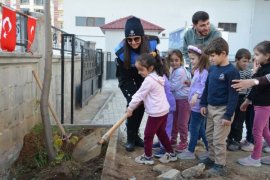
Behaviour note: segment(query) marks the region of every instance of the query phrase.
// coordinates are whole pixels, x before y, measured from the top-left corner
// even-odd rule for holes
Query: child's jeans
[[[254,145],[254,149],[251,156],[252,156],[253,159],[257,160],[261,158],[263,143],[262,144],[263,137],[269,146],[270,144],[270,137],[269,124],[270,110],[270,106],[254,106],[255,115],[254,120],[253,129]]]
[[[246,134],[246,140],[250,143],[254,143],[254,140],[252,131],[254,119],[254,109],[253,105],[249,105],[246,112],[246,117],[245,122],[247,131]]]
[[[176,111],[174,112],[174,116],[172,134],[172,140],[177,141],[177,138],[179,132],[180,134],[180,144],[187,144],[188,138],[188,125],[190,114],[190,106],[188,100],[189,99],[177,99],[176,102]]]
[[[201,137],[205,145],[207,151],[208,149],[208,142],[206,138],[205,131],[206,118],[204,117],[198,112],[191,111],[191,115],[189,127],[190,135],[190,139],[188,149],[189,151],[194,153],[196,145],[197,145],[198,138]]]
[[[145,155],[148,157],[152,156],[152,147],[153,141],[155,134],[156,134],[161,143],[164,147],[166,152],[171,153],[173,152],[170,142],[165,129],[166,127],[167,117],[167,113],[166,115],[159,117],[153,117],[149,116],[147,121],[144,133],[144,147]]]

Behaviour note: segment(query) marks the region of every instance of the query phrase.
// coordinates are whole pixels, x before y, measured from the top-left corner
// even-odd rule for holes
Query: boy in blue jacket
[[[229,62],[228,58],[228,54],[229,48],[227,42],[223,38],[219,37],[210,42],[210,43],[206,48],[205,53],[209,55],[210,61],[214,62],[214,65],[210,67],[209,72],[204,91],[201,98],[201,114],[207,117],[206,135],[209,145],[209,157],[201,162],[212,168],[208,170],[208,174],[211,175],[226,176],[226,139],[230,131],[235,109],[238,101],[238,94],[236,90],[231,87],[232,81],[234,79],[239,79],[240,77],[239,73],[235,67]]]

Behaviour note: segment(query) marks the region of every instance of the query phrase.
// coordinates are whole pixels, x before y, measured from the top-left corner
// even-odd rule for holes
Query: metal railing
[[[15,10],[16,14],[16,44],[15,51],[18,52],[26,52],[27,50],[28,35],[27,34],[27,23],[29,12],[30,11],[19,11]],[[60,54],[61,46],[61,34],[68,34],[68,33],[56,27],[52,26],[51,25],[52,35],[52,46],[54,50],[58,50]],[[81,46],[84,46],[87,42],[75,36],[75,52],[76,54],[81,53]],[[69,37],[65,39],[65,43],[64,50],[67,52],[71,53],[72,48],[71,45],[71,37],[70,39]],[[1,8],[2,7],[2,3],[0,3]],[[0,30],[1,32],[1,27]]]
[[[52,46],[54,50],[61,50],[61,35],[64,34],[70,34],[60,29],[53,26],[52,27]],[[85,46],[85,45],[87,42],[86,41],[75,36],[75,53],[77,54],[81,53],[81,46]],[[64,38],[64,51],[67,53],[71,53],[72,49],[72,42],[71,44],[72,38],[68,36]]]

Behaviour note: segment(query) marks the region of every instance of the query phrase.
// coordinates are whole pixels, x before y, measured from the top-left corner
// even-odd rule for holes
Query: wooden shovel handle
[[[59,128],[60,129],[63,136],[66,136],[66,133],[61,123],[60,122],[60,121],[56,113],[52,107],[51,103],[49,102],[48,103],[50,112],[51,110],[52,116],[53,116],[56,123]],[[37,73],[33,70],[32,73],[35,78],[35,79],[40,90],[42,91],[42,83]]]
[[[98,143],[101,144],[102,144],[106,141],[108,141],[108,140],[115,131],[127,118],[127,114],[125,113],[123,117],[114,124],[102,137]]]

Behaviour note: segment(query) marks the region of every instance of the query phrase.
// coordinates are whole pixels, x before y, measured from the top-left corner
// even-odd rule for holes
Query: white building
[[[45,0],[0,0],[0,2],[10,7],[19,11],[23,11],[36,12],[44,13],[44,6]],[[57,27],[58,28],[63,28],[63,1],[65,0],[50,0],[51,18],[52,25]]]
[[[113,49],[107,49],[107,40],[105,44],[105,35],[99,27],[105,24],[130,15],[133,15],[157,25],[164,28],[165,30],[159,34],[162,43],[160,51],[166,51],[168,48],[168,39],[169,33],[179,28],[191,25],[192,23],[191,18],[194,12],[201,10],[208,12],[210,16],[210,22],[217,27],[224,27],[224,31],[229,31],[228,36],[228,40],[230,48],[230,56],[233,56],[239,48],[247,48],[251,50],[259,42],[270,38],[270,24],[268,20],[270,16],[270,0],[194,0],[185,1],[183,0],[168,0],[164,1],[146,0],[138,0],[134,1],[124,0],[116,0],[112,1],[102,0],[97,1],[79,0],[80,1],[64,0],[64,30],[70,33],[74,33],[83,39],[96,42],[96,48],[100,48],[106,51],[113,52]],[[119,41],[124,37],[124,32],[122,32],[122,38],[120,36],[115,36],[115,41]]]

